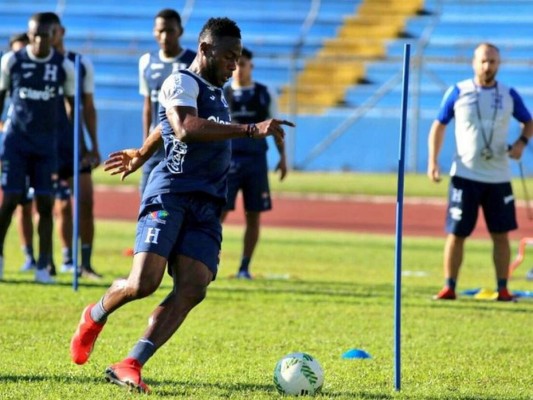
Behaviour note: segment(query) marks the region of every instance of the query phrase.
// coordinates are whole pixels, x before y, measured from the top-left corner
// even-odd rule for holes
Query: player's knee
[[[187,303],[191,309],[202,302],[206,297],[206,287],[202,286],[194,285],[186,285],[186,286],[178,288],[179,297]]]

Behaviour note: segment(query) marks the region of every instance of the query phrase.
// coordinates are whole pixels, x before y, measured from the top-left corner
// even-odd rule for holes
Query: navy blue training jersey
[[[167,120],[165,108],[179,106],[193,107],[197,109],[198,117],[223,124],[229,124],[231,120],[228,105],[225,100],[222,89],[212,85],[199,76],[187,70],[182,70],[167,77],[161,89],[160,98],[160,118],[165,151],[165,159],[154,168],[144,192],[144,198],[163,193],[202,192],[208,194],[225,202],[227,189],[227,174],[229,169],[231,154],[231,140],[226,140],[207,142],[193,142],[185,143],[177,139],[172,128]]]
[[[16,135],[17,139],[24,142],[34,150],[40,148],[49,150],[50,144],[56,142],[57,129],[59,120],[59,104],[63,104],[64,94],[73,95],[74,87],[74,69],[72,63],[66,60],[64,56],[53,50],[46,58],[38,59],[29,52],[29,47],[26,47],[14,53],[7,53],[2,59],[2,71],[0,81],[0,89],[7,89],[10,94],[10,105],[4,130],[6,140],[12,135]]]
[[[252,86],[236,89],[231,87],[231,85],[227,85],[224,89],[225,96],[229,105],[232,121],[244,124],[255,123],[260,122],[272,117],[271,112],[272,99],[267,87],[259,83],[255,82]],[[255,140],[250,140],[247,138],[237,138],[232,140],[232,152],[234,157],[247,156],[253,156],[259,153],[266,153],[268,149],[266,138]]]

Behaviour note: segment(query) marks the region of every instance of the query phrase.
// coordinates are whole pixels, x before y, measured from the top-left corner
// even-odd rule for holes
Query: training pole
[[[79,166],[80,162],[79,157],[81,117],[81,70],[80,55],[75,55],[75,84],[73,130],[74,139],[73,160],[73,197],[72,201],[73,205],[73,227],[72,250],[74,270],[73,279],[73,290],[78,291],[78,264],[79,210]]]
[[[410,44],[405,44],[404,49],[403,81],[402,88],[401,118],[400,129],[398,173],[396,219],[395,279],[395,293],[394,306],[395,310],[394,317],[394,385],[396,391],[400,391],[401,387],[401,288],[402,266],[402,245],[403,211],[404,178],[405,156],[406,126],[408,95],[409,75],[410,53]]]
[[[522,160],[518,160],[518,164],[519,168],[520,176],[523,188],[524,195],[524,199],[526,204],[526,208],[527,216],[529,220],[533,220],[533,214],[530,203],[530,199],[527,188],[526,183]]]

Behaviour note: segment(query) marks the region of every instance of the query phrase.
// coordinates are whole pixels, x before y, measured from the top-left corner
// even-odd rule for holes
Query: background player
[[[93,184],[91,171],[99,165],[101,161],[99,150],[97,132],[97,115],[94,103],[94,69],[91,61],[86,56],[80,57],[82,81],[81,96],[83,124],[90,140],[90,147],[86,145],[83,128],[80,139],[80,159],[79,182],[80,187],[79,204],[79,233],[81,241],[81,260],[80,271],[81,275],[88,278],[97,279],[101,277],[92,267],[92,250],[95,230],[93,209],[94,205],[93,194]],[[62,107],[60,115],[59,144],[58,150],[59,154],[58,185],[55,204],[57,226],[62,248],[62,272],[73,272],[72,248],[73,226],[72,204],[71,200],[74,170],[74,162],[73,153],[74,149],[73,124],[67,117],[65,107]],[[56,13],[44,13],[49,17],[53,24],[55,32],[52,43],[55,50],[73,62],[77,53],[65,50],[64,39],[66,30]]]
[[[155,17],[153,31],[154,36],[159,46],[159,50],[142,55],[139,60],[139,93],[144,96],[143,111],[143,142],[159,122],[159,108],[158,95],[164,81],[171,73],[188,67],[195,57],[196,53],[191,50],[182,48],[179,40],[184,31],[179,13],[172,9],[162,9]],[[143,193],[150,174],[153,169],[164,157],[164,150],[162,146],[144,165],[140,185],[140,192]]]
[[[0,65],[0,109],[3,109],[7,91],[9,91],[11,103],[4,128],[4,150],[2,156],[2,181],[3,196],[0,208],[0,271],[3,271],[3,246],[13,213],[27,189],[26,176],[30,176],[30,185],[35,189],[35,199],[39,216],[39,253],[35,278],[37,282],[48,283],[53,282],[47,269],[52,253],[52,234],[53,226],[52,215],[54,180],[57,176],[57,143],[58,103],[65,97],[73,108],[74,70],[72,63],[52,48],[53,26],[46,19],[42,12],[31,16],[28,26],[29,45],[16,52],[10,52],[3,56]]]
[[[237,276],[238,278],[251,279],[249,271],[249,265],[260,235],[260,213],[272,209],[268,178],[267,152],[268,146],[266,138],[252,141],[242,138],[232,139],[232,152],[231,165],[228,176],[228,188],[227,203],[222,215],[223,222],[229,211],[234,210],[237,193],[242,190],[246,223],[241,261]],[[253,81],[252,74],[253,65],[252,60],[254,54],[244,47],[237,68],[233,73],[233,79],[230,85],[226,86],[224,91],[226,99],[230,107],[232,121],[245,124],[256,123],[274,117],[276,113],[276,100],[265,85]],[[287,171],[286,157],[283,143],[276,145],[281,158],[276,167],[280,172],[280,181],[285,178]]]

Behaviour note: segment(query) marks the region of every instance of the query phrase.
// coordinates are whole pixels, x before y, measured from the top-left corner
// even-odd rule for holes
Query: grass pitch
[[[533,302],[507,304],[477,300],[463,296],[455,302],[434,302],[429,299],[440,288],[442,281],[441,263],[443,239],[404,238],[403,263],[402,390],[398,394],[393,387],[393,324],[394,238],[384,236],[265,228],[251,269],[258,277],[252,282],[232,279],[237,266],[241,245],[241,228],[226,226],[219,276],[208,290],[208,298],[191,313],[180,330],[148,363],[143,372],[145,381],[153,388],[153,399],[280,399],[272,383],[272,373],[278,359],[289,352],[306,351],[320,360],[326,374],[323,392],[317,399],[490,399],[533,399],[533,332],[531,325]],[[85,304],[98,300],[113,279],[127,275],[131,259],[122,255],[122,250],[133,243],[134,223],[98,221],[94,265],[106,277],[100,282],[81,280],[79,291],[73,293],[68,276],[61,275],[57,286],[34,285],[32,275],[17,272],[22,259],[14,226],[10,231],[6,245],[6,281],[0,283],[0,399],[129,399],[136,396],[104,381],[103,372],[106,366],[123,358],[144,330],[149,314],[171,288],[168,277],[154,296],[130,304],[112,315],[97,344],[91,360],[84,366],[75,366],[69,360],[69,342]],[[466,246],[466,255],[458,290],[476,287],[494,288],[490,243],[483,240],[470,240]],[[369,360],[343,360],[340,355],[352,348],[364,349],[373,357]],[[531,290],[532,283],[523,279],[525,267],[518,270],[510,289]]]

